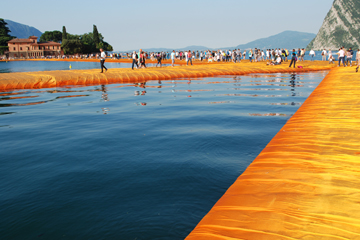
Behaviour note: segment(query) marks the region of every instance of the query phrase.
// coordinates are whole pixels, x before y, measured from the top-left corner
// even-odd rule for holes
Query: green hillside
[[[7,22],[7,25],[11,32],[10,33],[11,35],[16,37],[17,38],[27,38],[30,36],[36,36],[40,39],[41,34],[42,36],[42,32],[35,28],[30,26],[19,23],[6,19],[5,18],[5,22]]]

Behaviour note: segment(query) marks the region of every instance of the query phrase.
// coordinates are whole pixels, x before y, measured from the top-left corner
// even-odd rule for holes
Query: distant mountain
[[[39,30],[33,27],[19,23],[6,19],[5,20],[5,21],[11,32],[9,33],[11,36],[15,36],[17,38],[27,38],[31,36],[37,36],[40,40],[40,36],[43,34]]]
[[[271,36],[267,38],[263,38],[250,42],[246,44],[242,44],[235,47],[237,49],[244,49],[257,48],[264,49],[285,48],[289,49],[298,48],[305,48],[311,41],[316,35],[317,34],[292,31],[284,31],[284,32]]]
[[[168,52],[172,52],[173,50],[177,51],[178,50],[186,51],[185,50],[189,51],[188,50],[194,51],[193,50],[197,51],[196,50],[202,51],[210,49],[211,50],[213,49],[202,46],[187,46],[189,47],[179,48],[173,48],[173,49],[167,48],[146,48],[148,49],[143,48],[142,50],[146,52],[163,52],[161,51]],[[134,49],[136,50],[120,51],[123,52],[128,52],[139,51],[139,49]]]
[[[264,49],[285,48],[289,49],[298,48],[305,48],[317,34],[292,31],[284,31],[284,32],[271,36],[267,38],[263,38],[250,42],[246,44],[242,44],[235,47],[210,48],[203,46],[190,46],[182,48],[176,48],[172,49],[166,48],[157,48],[143,49],[144,51],[149,52],[162,52],[160,51],[170,52],[173,50],[192,50],[190,51],[197,50],[201,51],[208,50],[213,50],[224,49],[222,50],[231,49],[244,49],[257,48]],[[129,50],[128,52],[132,52],[133,50]],[[134,51],[138,51],[140,49],[137,49]]]
[[[191,51],[195,50],[195,51],[197,50],[202,51],[211,49],[210,50],[212,49],[204,46],[198,46],[192,45],[194,46],[189,46],[184,48],[174,49],[177,50],[191,50]]]
[[[354,49],[360,48],[360,1],[358,0],[335,0],[332,6],[324,20],[322,25],[316,37],[308,46],[307,49],[321,50],[325,48],[328,49],[338,49],[342,46],[345,46],[346,48],[351,47]]]

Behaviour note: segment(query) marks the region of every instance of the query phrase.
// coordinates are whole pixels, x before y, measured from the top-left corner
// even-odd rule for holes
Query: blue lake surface
[[[100,69],[100,62],[79,62],[73,61],[75,62],[61,61],[7,61],[9,62],[4,61],[0,61],[0,73],[21,72],[47,71],[56,70],[69,70],[70,64],[72,70],[83,69]],[[125,63],[105,62],[105,66],[110,69],[113,68],[131,68],[132,63]],[[145,64],[149,67],[155,67],[157,64]],[[169,66],[169,64],[163,64],[163,66]]]
[[[184,239],[301,105],[328,72],[311,73],[287,74],[255,74],[244,76],[225,76],[210,78],[178,79],[166,81],[152,81],[136,84],[119,84],[0,92],[0,131],[1,135],[0,162],[0,239],[138,239]]]

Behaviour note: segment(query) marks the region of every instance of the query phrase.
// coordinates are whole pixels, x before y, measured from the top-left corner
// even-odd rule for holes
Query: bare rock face
[[[307,47],[307,49],[319,50],[326,49],[337,49],[342,46],[356,48],[360,47],[360,0],[335,0],[330,10],[324,20],[323,24],[320,29],[317,35],[310,43]]]

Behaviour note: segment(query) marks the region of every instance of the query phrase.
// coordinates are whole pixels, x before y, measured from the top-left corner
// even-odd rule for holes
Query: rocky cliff
[[[325,48],[328,49],[337,49],[341,46],[359,48],[360,46],[360,0],[335,0],[330,10],[325,18],[323,23],[317,35],[310,43],[307,47],[307,49],[321,50]]]

